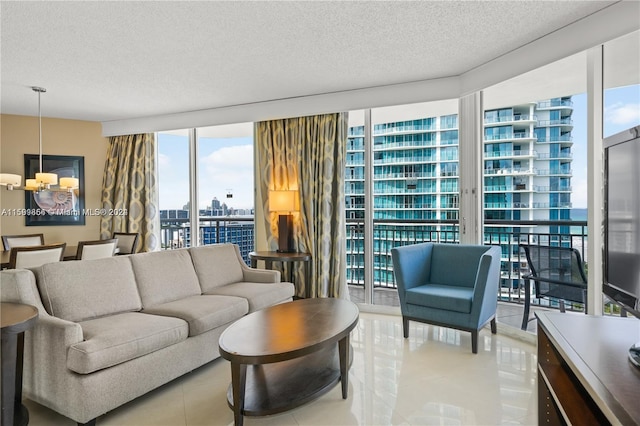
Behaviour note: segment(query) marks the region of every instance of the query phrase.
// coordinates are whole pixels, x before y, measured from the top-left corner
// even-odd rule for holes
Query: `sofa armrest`
[[[243,267],[243,275],[244,281],[250,282],[263,283],[277,283],[281,281],[281,272],[277,270],[257,269],[255,268]]]
[[[41,314],[44,310],[44,308],[39,293],[36,286],[35,277],[31,270],[23,269],[13,269],[9,270],[2,270],[0,273],[0,281],[2,284],[2,289],[0,292],[0,301],[5,302],[28,304],[37,307]]]

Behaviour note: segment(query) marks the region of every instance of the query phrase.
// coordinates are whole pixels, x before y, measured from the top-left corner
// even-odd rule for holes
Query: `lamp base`
[[[289,214],[290,215],[279,215],[278,230],[278,248],[277,252],[286,253],[296,252],[295,251],[293,240],[293,215]]]

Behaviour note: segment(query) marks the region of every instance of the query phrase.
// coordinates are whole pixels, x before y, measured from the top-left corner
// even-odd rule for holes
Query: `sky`
[[[214,197],[229,207],[240,209],[252,209],[254,204],[253,159],[253,137],[234,137],[232,138],[199,138],[198,184],[199,188],[199,210],[209,206]],[[178,136],[159,132],[158,139],[158,158],[160,195],[160,209],[182,209],[189,199],[189,169],[188,136]],[[231,194],[233,198],[227,198],[227,194]]]
[[[199,138],[199,210],[209,206],[213,197],[233,208],[252,209],[254,204],[253,175],[253,140],[251,136],[241,137]],[[160,209],[182,209],[189,199],[188,168],[188,136],[160,133],[158,138],[160,201]],[[587,208],[587,113],[586,94],[573,95],[573,153],[572,204],[574,208]],[[640,85],[635,85],[606,90],[604,98],[604,138],[611,135],[640,124]],[[232,198],[227,198],[227,194],[232,194]]]
[[[572,180],[572,208],[587,208],[587,100],[586,93],[572,96],[573,106],[573,112],[572,117],[574,126],[572,132],[574,144],[572,148],[573,157],[572,166],[573,175]],[[606,90],[604,97],[603,135],[605,138],[634,126],[640,125],[640,85],[633,85]]]

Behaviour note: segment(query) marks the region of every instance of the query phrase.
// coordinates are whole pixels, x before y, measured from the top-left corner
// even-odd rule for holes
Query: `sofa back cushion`
[[[189,249],[200,284],[203,293],[207,293],[213,289],[221,286],[242,281],[244,276],[241,262],[243,262],[240,256],[237,246],[233,244],[215,244],[210,245],[195,247]]]
[[[131,263],[128,257],[121,256],[92,260],[57,262],[46,264],[33,269],[38,287],[44,307],[52,315],[69,321],[78,322],[113,314],[134,311],[139,311],[142,307]]]
[[[490,246],[474,245],[448,244],[434,244],[431,257],[431,270],[429,282],[437,284],[470,287],[474,287],[480,259],[484,253],[490,249]]]
[[[173,301],[187,297],[202,294],[191,258],[186,249],[142,253],[128,256],[131,260],[143,307],[145,308]]]

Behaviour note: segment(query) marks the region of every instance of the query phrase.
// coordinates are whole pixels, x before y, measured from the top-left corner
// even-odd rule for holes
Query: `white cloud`
[[[231,207],[238,208],[252,208],[254,204],[253,145],[242,145],[221,148],[202,158],[201,165],[199,189],[200,195],[200,208],[209,205],[214,197]],[[233,193],[233,198],[226,198],[229,192]]]
[[[629,103],[625,104],[618,102],[604,109],[604,121],[607,122],[618,125],[635,124],[640,122],[640,104]]]
[[[170,164],[170,157],[167,155],[162,153],[158,153],[158,167],[168,167]]]

